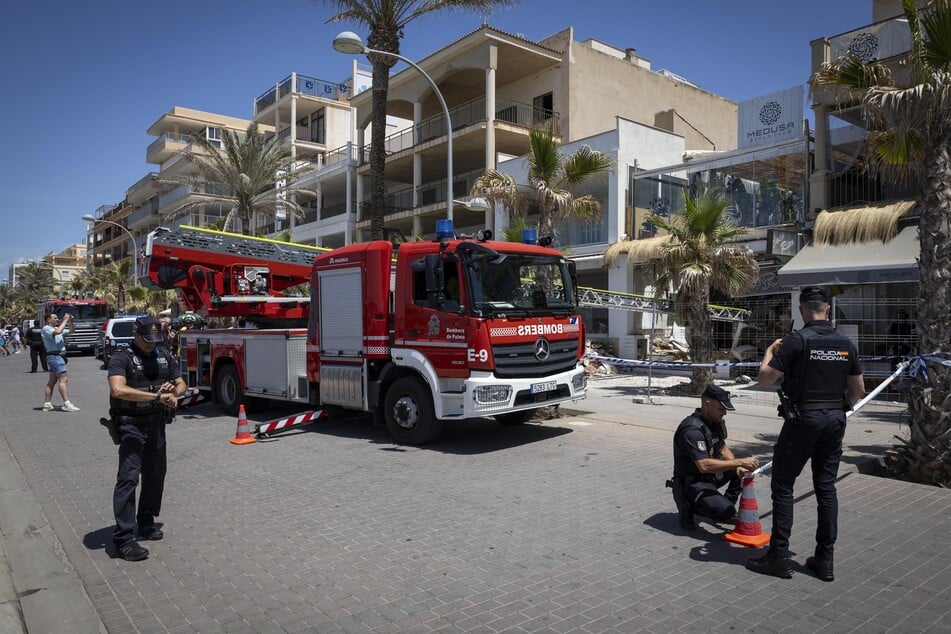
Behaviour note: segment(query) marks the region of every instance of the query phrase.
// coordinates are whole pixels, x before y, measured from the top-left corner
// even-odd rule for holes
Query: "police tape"
[[[592,360],[617,366],[640,367],[681,368],[704,367],[757,367],[761,364],[758,362],[727,362],[705,363],[680,362],[672,361],[649,361],[625,359],[595,355],[585,355],[582,360]]]
[[[585,354],[582,360],[589,360],[624,367],[650,367],[678,369],[683,368],[708,367],[714,368],[721,367],[760,367],[760,361],[746,362],[725,362],[701,363],[670,361],[656,361],[627,359]],[[924,372],[926,367],[926,361],[937,363],[947,366],[951,366],[951,359],[943,359],[938,356],[946,353],[937,352],[929,355],[923,355],[916,357],[879,356],[869,357],[860,357],[860,362],[893,361],[900,358],[903,364],[908,367],[909,375],[914,376],[919,372]]]

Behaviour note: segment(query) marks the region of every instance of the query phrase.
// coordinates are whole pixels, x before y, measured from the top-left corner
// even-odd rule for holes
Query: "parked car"
[[[101,333],[101,342],[98,344],[104,365],[108,365],[110,357],[118,350],[131,345],[134,337],[135,321],[140,315],[120,315],[107,320]]]

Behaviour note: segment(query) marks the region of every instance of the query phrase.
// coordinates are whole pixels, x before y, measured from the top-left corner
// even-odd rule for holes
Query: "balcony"
[[[508,100],[501,99],[496,101],[495,125],[503,124],[510,125],[528,130],[535,127],[551,127],[554,135],[561,135],[559,113],[531,105]],[[386,137],[384,143],[387,155],[391,155],[446,135],[444,116],[440,114],[424,120],[414,126]],[[485,98],[478,98],[449,110],[453,130],[457,131],[488,120]],[[370,145],[364,148],[361,164],[369,163]]]
[[[871,24],[845,33],[812,41],[812,73],[817,72],[824,63],[842,59],[851,52],[864,62],[879,61],[888,66],[897,79],[910,70],[898,64],[899,60],[911,50],[911,36],[909,27],[904,15]],[[816,105],[830,105],[836,102],[835,90],[829,86],[819,86],[814,89],[813,98]]]
[[[254,104],[254,112],[256,116],[282,99],[292,94],[307,95],[331,100],[342,101],[348,99],[351,95],[350,81],[340,82],[332,82],[294,73],[293,73],[278,83],[276,87],[270,89],[255,99]]]
[[[193,141],[193,137],[190,135],[170,132],[165,132],[148,146],[146,156],[147,162],[151,164],[160,164],[169,158],[185,150]]]
[[[828,38],[831,62],[840,59],[851,52],[864,62],[885,60],[908,53],[911,49],[911,35],[907,20],[904,16],[900,16]]]

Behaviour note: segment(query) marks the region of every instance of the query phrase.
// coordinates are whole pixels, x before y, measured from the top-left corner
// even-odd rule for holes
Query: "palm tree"
[[[486,14],[497,6],[513,4],[513,0],[387,0],[382,2],[375,0],[322,0],[337,13],[328,19],[326,23],[346,22],[359,24],[368,28],[367,47],[399,55],[404,29],[411,23],[424,15],[454,8],[468,9]],[[370,191],[372,211],[371,222],[371,240],[383,240],[385,206],[384,174],[386,154],[383,140],[386,134],[386,110],[390,69],[397,63],[397,59],[390,56],[370,54],[369,60],[372,66],[372,107],[370,161]]]
[[[30,262],[27,266],[18,269],[18,275],[17,288],[23,296],[34,302],[52,296],[55,284],[52,267],[45,263]]]
[[[204,152],[191,154],[199,169],[199,177],[190,179],[193,185],[219,184],[224,190],[216,193],[217,197],[230,205],[224,224],[226,228],[235,219],[240,221],[242,234],[253,235],[252,221],[255,213],[273,217],[282,209],[302,218],[304,212],[297,200],[298,196],[313,197],[315,192],[296,186],[299,175],[289,149],[283,146],[276,135],[267,138],[260,132],[256,123],[251,123],[244,134],[224,129],[222,136],[223,147],[219,149],[202,135],[194,135],[194,142]],[[207,200],[196,200],[182,206],[175,215],[182,215],[209,204]]]
[[[936,0],[919,10],[914,0],[903,0],[902,5],[911,33],[912,46],[905,66],[894,75],[882,62],[863,62],[852,54],[824,66],[813,78],[813,90],[820,86],[832,86],[841,105],[861,104],[868,130],[868,145],[871,162],[884,176],[920,185],[919,257],[918,342],[920,353],[945,352],[944,362],[940,356],[923,357],[924,369],[909,390],[910,440],[899,449],[899,459],[893,466],[896,471],[912,479],[951,486],[951,367],[944,365],[951,346],[951,196],[951,19],[951,0]]]
[[[613,162],[610,157],[587,146],[583,146],[568,156],[561,152],[560,147],[551,130],[533,129],[529,132],[530,150],[527,156],[529,188],[533,190],[535,199],[538,205],[540,231],[542,235],[556,237],[554,219],[569,219],[592,220],[601,214],[601,205],[596,197],[588,195],[575,196],[573,192],[591,180],[605,175],[613,169]],[[521,215],[525,208],[525,200],[513,176],[491,169],[478,178],[472,188],[473,194],[482,196],[494,202],[501,202],[516,216]]]
[[[684,190],[685,205],[683,214],[667,218],[655,215],[649,220],[668,234],[648,239],[623,241],[605,251],[605,266],[611,266],[622,253],[627,253],[630,265],[646,264],[654,280],[655,298],[673,289],[673,306],[678,319],[686,326],[691,358],[695,363],[712,363],[714,350],[708,306],[712,288],[731,296],[747,289],[757,277],[758,267],[750,248],[735,244],[734,239],[747,233],[747,228],[735,226],[726,212],[732,208],[729,200],[710,190],[701,191],[694,197]],[[690,387],[691,393],[698,394],[713,378],[713,367],[694,367]]]
[[[94,274],[89,277],[88,288],[98,296],[105,298],[110,304],[114,304],[119,312],[126,312],[126,298],[127,292],[130,288],[131,262],[127,260],[120,262],[113,262],[105,266],[100,267]]]

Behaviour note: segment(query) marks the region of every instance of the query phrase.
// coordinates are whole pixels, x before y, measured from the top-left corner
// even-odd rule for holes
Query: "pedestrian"
[[[116,352],[110,359],[107,372],[110,395],[110,415],[115,426],[119,448],[119,463],[113,501],[116,524],[113,534],[113,542],[117,555],[126,561],[140,561],[148,558],[149,552],[137,540],[161,540],[165,535],[154,519],[160,515],[167,464],[165,426],[173,420],[178,398],[186,392],[186,385],[181,377],[178,363],[163,344],[164,336],[159,320],[150,316],[137,318],[132,345]],[[141,491],[137,510],[135,491],[141,480]]]
[[[46,360],[49,373],[49,379],[44,389],[44,403],[41,410],[48,412],[54,409],[51,401],[54,388],[57,388],[63,400],[62,412],[77,412],[81,410],[70,402],[67,389],[68,381],[66,346],[63,331],[68,325],[71,333],[74,328],[71,313],[65,313],[62,323],[56,313],[48,313],[45,318],[45,325],[41,331],[43,343],[46,350]]]
[[[44,372],[49,371],[46,359],[46,351],[43,344],[42,329],[38,327],[31,326],[26,334],[27,342],[30,348],[31,366],[31,373],[36,373],[38,362],[40,363]]]
[[[3,353],[3,356],[10,356],[11,353],[7,347],[7,336],[6,329],[0,327],[0,349]]]
[[[735,506],[742,489],[742,474],[760,465],[756,457],[736,458],[726,442],[727,432],[724,419],[727,412],[735,410],[728,392],[719,386],[708,384],[701,395],[701,406],[681,422],[674,435],[673,447],[674,463],[674,477],[666,483],[672,489],[681,527],[687,530],[696,530],[695,514],[721,521],[732,521],[736,514]],[[718,490],[727,485],[724,494]]]
[[[18,354],[22,352],[21,347],[21,334],[20,330],[18,326],[14,325],[11,331],[11,335],[13,347],[15,352],[13,353]]]
[[[846,423],[846,412],[864,396],[864,381],[856,347],[853,342],[836,331],[829,321],[830,301],[828,293],[822,287],[807,287],[800,290],[799,309],[806,326],[775,341],[768,347],[760,364],[758,383],[760,387],[770,387],[781,380],[781,411],[784,423],[774,450],[771,487],[773,527],[768,551],[763,557],[747,560],[746,567],[756,573],[791,579],[789,543],[793,519],[793,487],[806,462],[811,460],[812,478],[818,510],[815,552],[806,561],[806,566],[823,581],[834,581],[834,546],[837,536],[838,505],[835,484]]]

